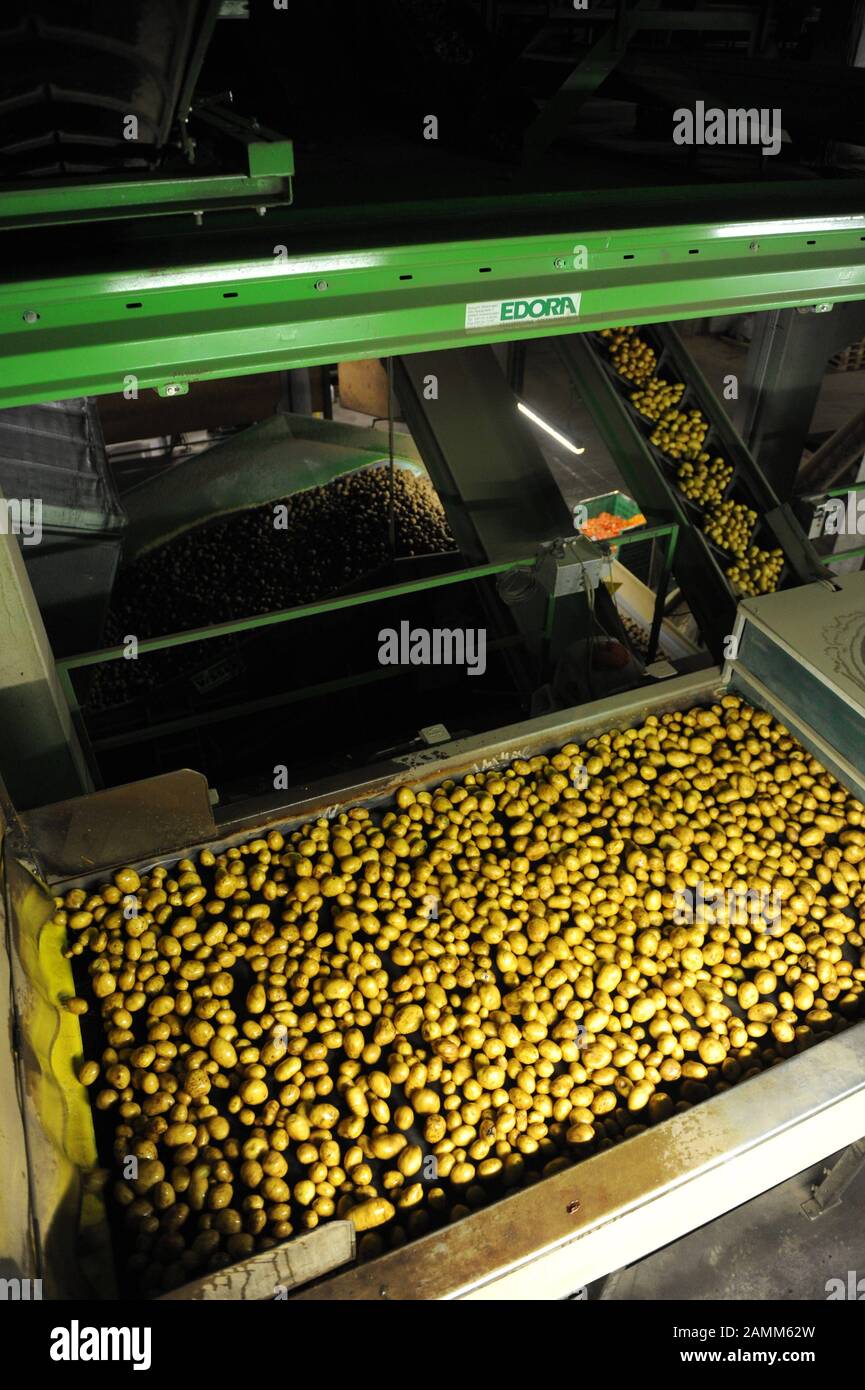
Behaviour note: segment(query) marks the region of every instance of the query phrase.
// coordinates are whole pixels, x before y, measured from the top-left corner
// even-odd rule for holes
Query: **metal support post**
[[[15,535],[5,526],[0,527],[0,770],[14,805],[20,810],[93,790],[86,763],[57,674],[49,643]],[[7,518],[0,493],[0,517]]]
[[[794,309],[775,309],[758,317],[754,338],[748,355],[745,376],[733,422],[782,500],[792,496],[802,455],[830,355],[865,334],[865,303],[835,305],[830,313],[800,313]]]

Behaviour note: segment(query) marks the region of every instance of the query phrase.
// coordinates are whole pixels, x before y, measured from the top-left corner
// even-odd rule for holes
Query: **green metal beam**
[[[279,226],[256,239],[258,252],[207,264],[193,236],[184,265],[51,276],[0,285],[1,406],[168,385],[367,357],[571,333],[582,329],[865,298],[865,212],[837,215],[707,221],[689,224],[583,230],[577,219],[563,232],[288,255]],[[578,313],[542,319],[509,319],[501,325],[479,322],[471,306],[569,295]],[[65,263],[60,250],[52,264]]]
[[[194,714],[130,729],[121,733],[94,738],[91,746],[94,755],[155,740],[176,734],[213,726],[238,718],[261,714],[347,690],[398,679],[405,676],[407,668],[402,665],[357,673],[344,677],[210,710],[197,710]],[[489,641],[486,649],[488,653],[521,645],[525,639],[522,635],[497,638]]]
[[[238,203],[265,208],[274,203],[291,203],[294,162],[292,141],[251,143],[248,147],[249,173],[171,177],[116,176],[84,183],[71,183],[60,180],[0,188],[0,231],[20,228],[133,218],[140,215],[153,216],[188,213],[193,215],[236,207]]]
[[[497,575],[519,567],[531,567],[536,561],[531,557],[469,567],[444,574],[434,574],[357,593],[345,594],[288,609],[277,610],[263,615],[211,624],[205,627],[144,639],[138,642],[137,651],[139,655],[257,630],[264,627],[370,604],[396,597]],[[56,663],[58,671],[64,672],[124,659],[127,649],[122,645],[58,659]]]

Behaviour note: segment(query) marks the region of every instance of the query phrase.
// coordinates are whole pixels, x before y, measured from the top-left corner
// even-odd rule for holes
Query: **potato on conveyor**
[[[130,1286],[148,1295],[167,1290],[337,1217],[354,1221],[363,1259],[478,1209],[514,1189],[604,1150],[848,1026],[862,1012],[865,809],[772,717],[729,693],[713,705],[648,717],[644,723],[423,790],[402,786],[384,809],[356,806],[297,828],[144,870],[120,869],[112,882],[56,900],[80,984],[103,1028],[99,1054],[81,1065],[80,1083],[103,1082],[93,1101],[114,1142],[108,1196],[120,1228]]]

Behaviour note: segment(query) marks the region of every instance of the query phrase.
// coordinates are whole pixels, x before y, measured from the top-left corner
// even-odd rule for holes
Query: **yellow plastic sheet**
[[[52,923],[54,904],[51,893],[24,864],[7,856],[13,988],[18,1018],[20,1046],[18,1065],[23,1097],[32,1206],[40,1250],[44,1297],[110,1297],[115,1291],[113,1259],[103,1201],[99,1193],[88,1189],[88,1178],[97,1167],[96,1142],[88,1094],[76,1078],[83,1057],[79,1019],[62,1006],[75,992],[71,966],[63,953],[66,946],[66,930]]]

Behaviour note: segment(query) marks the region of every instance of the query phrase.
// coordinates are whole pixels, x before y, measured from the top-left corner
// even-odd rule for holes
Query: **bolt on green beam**
[[[578,226],[566,233],[290,255],[264,217],[243,234],[244,254],[232,262],[202,265],[195,237],[187,243],[188,263],[85,275],[59,273],[39,280],[0,285],[0,352],[4,358],[0,407],[205,380],[378,356],[572,333],[605,327],[865,298],[865,215],[753,222],[716,222],[581,233]]]

